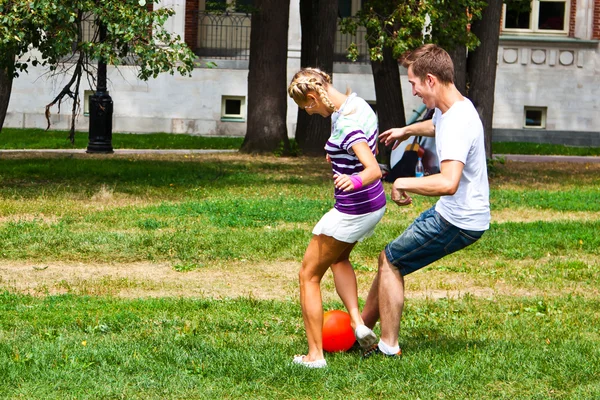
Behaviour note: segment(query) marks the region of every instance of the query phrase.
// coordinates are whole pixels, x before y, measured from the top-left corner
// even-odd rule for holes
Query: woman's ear
[[[307,102],[317,102],[317,96],[313,93],[308,93],[306,97],[307,97]]]

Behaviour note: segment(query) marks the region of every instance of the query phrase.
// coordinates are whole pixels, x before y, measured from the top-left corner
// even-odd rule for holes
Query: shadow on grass
[[[403,337],[400,340],[402,349],[404,353],[442,353],[448,355],[460,353],[474,349],[481,350],[489,346],[486,341],[453,336],[449,336],[442,334],[442,330],[420,329],[415,330],[411,330],[411,335]]]
[[[162,187],[195,188],[205,186],[212,188],[237,187],[243,188],[258,187],[262,184],[301,185],[310,185],[323,183],[328,177],[326,173],[328,167],[322,163],[301,162],[301,169],[297,163],[289,163],[276,158],[254,160],[250,157],[246,160],[238,157],[202,158],[197,156],[192,160],[185,160],[182,155],[177,157],[182,160],[150,159],[137,157],[104,159],[84,159],[73,157],[50,157],[4,158],[0,166],[0,192],[9,189],[13,192],[22,188],[22,194],[31,193],[41,188],[48,189],[58,186],[68,186],[70,191],[77,192],[103,184],[113,187],[118,185],[120,192],[138,191],[142,186],[157,188]]]

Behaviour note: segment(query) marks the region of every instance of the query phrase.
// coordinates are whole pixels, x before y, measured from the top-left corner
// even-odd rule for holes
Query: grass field
[[[112,133],[112,145],[114,149],[239,149],[243,141],[241,137],[216,137],[168,134],[164,133],[140,134]],[[0,149],[86,149],[88,144],[88,132],[76,132],[74,144],[68,140],[69,133],[65,131],[34,129],[3,128],[0,134]]]
[[[494,142],[492,146],[494,154],[516,154],[539,155],[557,155],[580,156],[600,156],[600,148],[596,147],[570,146],[555,144],[526,143],[524,142]]]
[[[113,133],[112,144],[114,149],[239,149],[243,141],[242,137],[216,137],[167,134],[168,133],[136,134]],[[73,145],[68,139],[68,132],[51,130],[3,128],[0,137],[0,149],[83,149],[87,147],[88,141],[88,132],[76,132],[75,142]],[[578,156],[600,156],[600,147],[579,147],[560,145],[514,142],[493,142],[493,154],[571,155]]]
[[[217,155],[59,155],[3,154],[0,169],[0,398],[55,399],[212,399],[216,398],[323,399],[592,399],[600,397],[600,309],[598,276],[600,272],[600,164],[565,164],[497,163],[491,183],[492,227],[478,243],[407,277],[407,304],[401,330],[402,360],[362,359],[358,353],[329,354],[327,371],[306,370],[290,365],[292,355],[307,351],[298,299],[297,273],[313,224],[333,204],[329,167],[322,159],[245,156],[234,153]],[[378,252],[436,199],[416,196],[414,205],[403,209],[391,203],[374,236],[357,247],[352,258],[359,281],[359,296],[364,299],[375,270]],[[342,308],[328,273],[322,284],[326,309]]]

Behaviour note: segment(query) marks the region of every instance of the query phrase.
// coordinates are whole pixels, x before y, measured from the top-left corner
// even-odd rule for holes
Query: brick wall
[[[198,13],[197,13],[199,9],[198,0],[186,0],[186,4],[185,27],[184,39],[185,43],[189,46],[192,51],[195,51],[197,47],[198,19]]]
[[[569,37],[575,37],[576,14],[577,5],[576,7],[577,0],[571,0],[570,6],[569,25]]]
[[[593,38],[596,39],[600,39],[600,0],[595,0],[594,2],[594,6],[593,27]]]

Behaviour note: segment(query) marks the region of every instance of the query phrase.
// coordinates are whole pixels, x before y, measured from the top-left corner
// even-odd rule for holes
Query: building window
[[[201,0],[199,9],[208,11],[217,12],[251,12],[252,0],[209,0],[203,1]]]
[[[340,18],[344,18],[352,16],[352,7],[351,0],[338,0],[338,15]]]
[[[338,0],[338,17],[343,18],[354,16],[361,8],[362,4],[362,0]]]
[[[569,30],[569,20],[570,0],[521,0],[519,1],[512,1],[504,5],[503,31],[512,33],[527,33],[567,35]]]
[[[222,100],[221,119],[222,121],[245,122],[245,97],[241,96],[222,96]]]
[[[546,121],[547,107],[533,107],[525,106],[524,111],[524,128],[532,128],[545,129],[546,125]]]
[[[95,91],[93,90],[84,90],[84,100],[83,115],[85,116],[89,116],[90,106],[90,96],[94,95]]]

